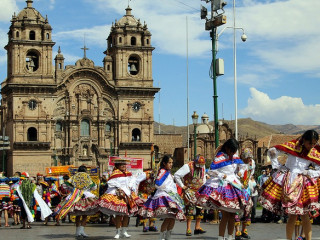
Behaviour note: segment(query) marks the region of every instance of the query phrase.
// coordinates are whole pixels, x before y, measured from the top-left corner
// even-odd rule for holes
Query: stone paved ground
[[[61,226],[54,226],[54,222],[50,222],[48,226],[43,226],[43,224],[38,222],[32,224],[32,229],[19,229],[21,225],[8,228],[3,227],[3,218],[2,221],[2,226],[0,229],[0,240],[44,240],[48,239],[63,240],[75,240],[74,236],[75,228],[73,223],[65,223]],[[249,232],[252,240],[281,240],[285,239],[285,224],[267,223],[254,223],[249,227]],[[218,232],[218,225],[212,225],[208,223],[203,223],[202,226],[207,232],[206,234],[187,237],[185,235],[185,228],[186,224],[182,222],[176,222],[176,224],[172,238],[173,240],[178,239],[216,240]],[[105,224],[88,224],[85,230],[90,237],[88,239],[96,240],[109,239],[113,239],[115,231],[115,227],[110,227]],[[130,223],[129,230],[128,232],[132,235],[131,240],[158,240],[158,233],[151,232],[143,233],[142,231],[142,227],[134,227],[135,219],[133,218]],[[320,225],[313,225],[313,240],[320,240]],[[161,221],[157,221],[156,224],[159,228]]]

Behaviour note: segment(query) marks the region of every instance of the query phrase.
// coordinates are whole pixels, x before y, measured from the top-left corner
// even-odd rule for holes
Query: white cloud
[[[305,105],[301,98],[296,98],[287,96],[283,96],[276,99],[272,99],[265,93],[261,92],[254,88],[250,88],[251,96],[248,100],[248,106],[244,109],[239,112],[244,115],[252,118],[259,121],[266,122],[272,124],[285,124],[289,123],[296,124],[319,124],[320,116],[320,104],[312,105]]]
[[[16,15],[19,11],[16,2],[17,1],[11,0],[1,0],[0,15],[0,22],[4,22],[6,23],[10,21],[14,12],[16,12]]]
[[[84,36],[86,41],[86,42],[90,42],[91,45],[97,44],[102,47],[106,47],[106,34],[110,29],[111,25],[106,25],[102,26],[96,26],[89,29],[90,28],[78,29],[76,30],[59,32],[54,34],[53,35],[54,38],[59,39],[59,43],[65,40],[68,41],[72,40],[75,41],[79,41],[83,42]]]

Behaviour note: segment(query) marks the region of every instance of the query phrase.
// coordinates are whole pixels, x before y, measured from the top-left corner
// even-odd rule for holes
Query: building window
[[[59,69],[62,69],[62,65],[63,64],[59,63]]]
[[[48,39],[50,39],[50,34],[48,32],[46,35],[47,40]]]
[[[106,124],[106,130],[105,128],[106,132],[111,132],[111,124],[109,123]]]
[[[110,65],[107,65],[107,70],[110,71]]]
[[[90,124],[88,120],[82,120],[81,123],[81,136],[89,136],[90,134],[89,135],[90,131]]]
[[[28,141],[37,141],[37,129],[33,127],[31,127],[28,129],[27,136]]]
[[[19,38],[19,31],[17,31],[16,34],[16,38]]]
[[[39,55],[36,51],[32,50],[30,51],[28,51],[26,57],[26,67],[28,71],[29,72],[35,72],[39,67]]]
[[[132,75],[137,75],[139,72],[140,67],[139,62],[139,61],[138,57],[134,56],[130,56],[130,58],[128,60],[128,72]]]
[[[119,37],[119,43],[122,43],[122,37]]]
[[[146,39],[146,42],[148,46],[149,44],[149,39]]]
[[[56,131],[57,131],[61,132],[62,130],[62,123],[61,122],[57,122],[56,125]]]
[[[131,44],[132,46],[136,45],[136,38],[135,37],[131,37]]]
[[[37,101],[35,100],[31,100],[28,102],[28,106],[30,110],[35,110],[37,106]]]
[[[35,32],[34,31],[30,31],[29,34],[29,39],[31,40],[35,40]]]
[[[132,130],[132,141],[141,141],[141,131],[137,128],[136,128]]]

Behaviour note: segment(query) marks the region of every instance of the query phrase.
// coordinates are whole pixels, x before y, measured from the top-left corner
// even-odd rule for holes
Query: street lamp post
[[[198,121],[198,117],[199,117],[197,113],[196,112],[195,110],[192,116],[192,119],[194,127],[194,159],[196,158],[197,154],[197,135],[196,130]]]

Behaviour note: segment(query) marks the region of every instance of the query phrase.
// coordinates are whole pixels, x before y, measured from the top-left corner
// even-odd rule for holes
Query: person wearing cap
[[[45,180],[47,184],[47,186],[44,191],[43,196],[45,198],[48,205],[52,210],[55,209],[60,202],[61,199],[60,196],[58,189],[55,183],[53,182],[57,181],[57,179],[52,177],[46,177]],[[44,225],[48,225],[48,223],[50,216],[45,219]]]
[[[58,190],[61,197],[62,198],[61,201],[65,201],[66,199],[73,189],[71,185],[68,182],[69,178],[70,178],[68,174],[65,174],[63,177],[63,183],[59,186]],[[56,218],[56,226],[59,226],[60,224],[60,220]],[[55,212],[57,212],[59,208],[59,203],[58,205],[54,211]],[[70,213],[68,213],[69,219],[69,223],[71,223],[72,222],[70,218]],[[65,222],[66,215],[63,219],[62,217],[62,222]]]
[[[132,173],[127,170],[126,165],[130,163],[130,159],[125,158],[121,157],[113,158],[114,165],[114,169],[109,177],[108,182],[108,187],[105,193],[100,197],[99,202],[100,210],[103,214],[110,215],[115,215],[114,219],[116,227],[116,234],[114,238],[118,239],[122,237],[128,238],[132,236],[127,233],[129,221],[129,217],[135,214],[138,210],[138,205],[143,203],[141,199],[132,191]]]
[[[84,231],[84,227],[86,226],[87,216],[96,214],[99,210],[98,205],[98,198],[90,191],[96,189],[97,187],[90,176],[87,172],[87,167],[83,165],[78,168],[78,172],[69,179],[68,182],[73,188],[73,190],[67,197],[63,202],[60,202],[56,209],[55,216],[56,214],[56,220],[59,221],[63,218],[69,213],[74,216],[76,216],[75,220],[76,224],[76,233],[75,235],[77,238],[82,237],[89,237]]]
[[[160,166],[155,183],[156,190],[152,196],[147,200],[139,210],[138,214],[145,218],[155,218],[153,217],[165,218],[161,226],[159,238],[161,240],[170,240],[175,223],[175,220],[186,220],[184,213],[184,204],[177,191],[177,186],[172,175],[170,171],[173,165],[173,159],[169,155],[165,155],[160,162]]]
[[[17,189],[17,192],[19,196],[19,204],[21,208],[21,218],[23,222],[23,227],[22,225],[21,229],[31,229],[30,223],[34,221],[34,219],[31,208],[32,209],[34,205],[34,200],[37,201],[38,205],[40,206],[41,212],[41,220],[43,220],[51,214],[53,214],[51,210],[39,194],[37,190],[36,189],[36,185],[29,179],[29,175],[26,171],[21,174],[21,182]],[[27,225],[26,227],[26,223],[27,221]]]
[[[242,150],[241,157],[244,163],[242,166],[246,166],[239,169],[238,174],[240,178],[241,183],[243,184],[244,188],[248,193],[250,197],[250,200],[248,204],[253,205],[253,203],[251,197],[252,192],[251,191],[249,186],[250,178],[254,175],[255,169],[255,163],[253,159],[252,149],[246,148]],[[248,234],[248,231],[247,226],[251,225],[251,220],[250,215],[252,207],[249,209],[250,208],[245,208],[246,212],[245,210],[242,215],[240,213],[236,213],[235,218],[235,240],[248,239],[250,238]],[[240,224],[242,224],[242,229],[240,232]]]
[[[201,219],[203,219],[204,211],[201,206],[196,205],[197,200],[195,194],[200,187],[206,182],[205,165],[206,162],[204,156],[198,155],[194,160],[189,162],[190,163],[185,164],[174,174],[174,178],[177,184],[184,190],[183,195],[183,199],[185,203],[185,210],[187,221],[187,225],[186,236],[192,236],[191,227],[191,220],[193,219],[194,209],[196,212],[196,222],[195,227],[194,234],[202,234],[206,232],[200,226]]]
[[[12,205],[10,199],[10,186],[8,185],[9,179],[3,175],[2,171],[0,174],[0,227],[1,225],[1,218],[2,212],[4,213],[5,227],[10,227],[9,223],[8,222],[8,213],[10,209],[11,211]]]
[[[239,144],[237,140],[233,139],[228,139],[217,151],[215,158],[211,164],[208,173],[210,177],[202,187],[196,192],[197,204],[207,208],[214,209],[216,208],[220,210],[222,214],[222,218],[219,224],[219,231],[218,240],[224,239],[226,228],[228,229],[228,240],[232,240],[235,222],[235,214],[238,212],[243,212],[246,208],[250,207],[249,203],[250,197],[246,190],[244,192],[244,187],[239,178],[237,171],[247,168],[246,167],[242,160],[236,154],[239,148]]]

